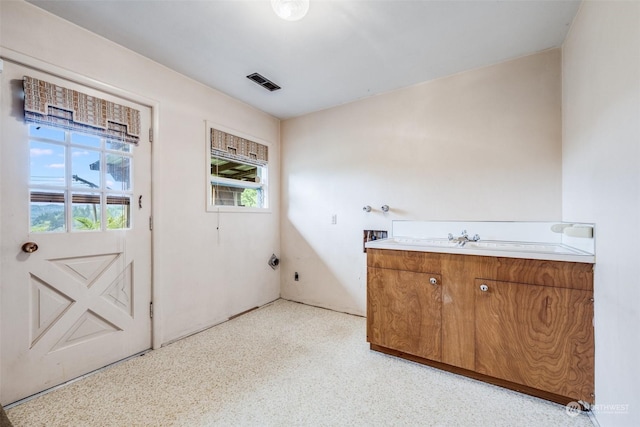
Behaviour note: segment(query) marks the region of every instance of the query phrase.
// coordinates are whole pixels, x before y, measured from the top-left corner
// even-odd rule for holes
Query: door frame
[[[151,202],[150,211],[155,223],[157,221],[156,202],[161,195],[153,184],[159,169],[158,159],[154,149],[159,140],[159,110],[160,102],[131,91],[120,88],[93,78],[82,75],[68,69],[48,63],[38,59],[7,48],[0,47],[0,74],[3,68],[3,60],[79,84],[140,104],[151,109],[151,130],[153,138],[151,145]],[[162,302],[161,294],[155,285],[154,279],[157,275],[157,264],[154,255],[157,251],[157,241],[153,228],[151,234],[151,300],[153,304],[153,316],[151,320],[151,349],[158,349],[162,344],[161,312]],[[3,338],[0,335],[0,346]],[[0,375],[0,386],[3,380]],[[2,239],[1,230],[0,231],[0,239]],[[0,303],[2,296],[0,291]]]

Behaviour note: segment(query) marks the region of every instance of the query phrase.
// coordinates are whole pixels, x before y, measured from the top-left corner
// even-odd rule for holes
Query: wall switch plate
[[[332,214],[331,219],[331,223],[332,225],[336,225],[337,223],[337,214]]]

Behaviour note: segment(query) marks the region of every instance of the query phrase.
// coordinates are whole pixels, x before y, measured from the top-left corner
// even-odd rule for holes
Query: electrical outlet
[[[331,223],[332,225],[336,225],[337,223],[337,214],[332,214],[331,219]]]
[[[295,281],[299,281],[299,276],[298,272],[295,272],[294,275],[294,279]]]

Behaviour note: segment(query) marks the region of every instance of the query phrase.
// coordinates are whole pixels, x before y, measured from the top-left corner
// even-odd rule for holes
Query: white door
[[[147,137],[143,136],[137,146],[62,129],[24,123],[21,79],[26,75],[110,101],[138,109],[141,113],[141,129],[148,129],[151,121],[150,109],[71,82],[5,61],[1,86],[0,225],[1,250],[0,401],[5,405],[87,373],[151,347],[151,233],[149,229],[151,182],[150,178],[151,148]]]

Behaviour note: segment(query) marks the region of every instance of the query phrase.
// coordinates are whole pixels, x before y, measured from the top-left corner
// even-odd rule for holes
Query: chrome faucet
[[[476,242],[480,240],[480,235],[476,234],[471,238],[469,238],[467,231],[468,230],[463,230],[460,236],[454,238],[451,232],[448,235],[448,240],[453,242],[457,242],[457,246],[461,247],[465,245],[465,243],[470,242],[468,241]]]

